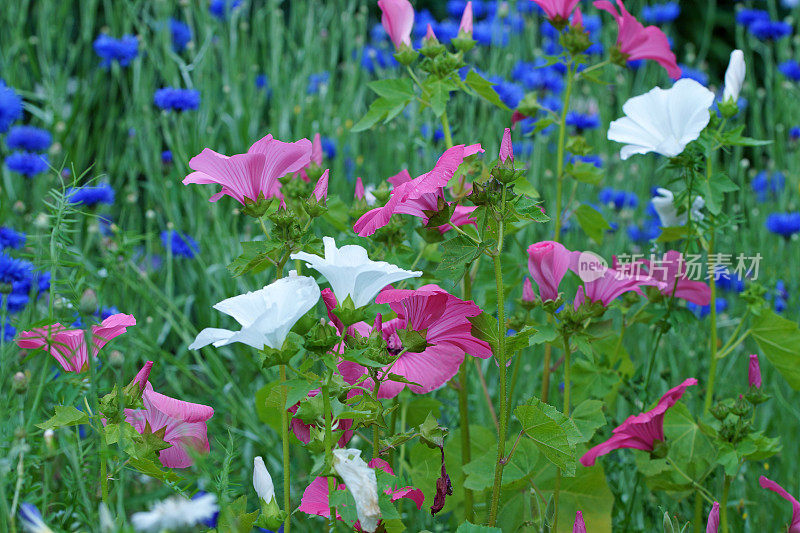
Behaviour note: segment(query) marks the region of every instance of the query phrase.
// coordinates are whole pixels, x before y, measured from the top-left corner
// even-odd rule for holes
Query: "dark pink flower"
[[[679,298],[701,306],[709,305],[710,299],[710,287],[705,282],[689,280],[686,265],[682,253],[672,250],[665,253],[661,261],[655,262],[641,260],[633,263],[619,264],[614,257],[614,269],[630,275],[646,275],[664,283],[665,287],[659,289],[664,296]]]
[[[314,188],[312,193],[318,202],[322,202],[326,200],[327,196],[328,188],[329,173],[329,169],[326,169],[321,176],[317,182]]]
[[[292,417],[290,426],[297,439],[306,444],[310,443],[311,431],[311,426],[298,418]],[[350,428],[352,427],[352,420],[348,419],[339,419],[336,429],[344,431],[337,443],[339,447],[345,447],[352,437],[353,432]],[[300,401],[298,403],[289,408],[288,412],[294,415],[300,407]],[[308,397],[316,397],[319,393],[321,389],[315,389],[308,392]]]
[[[214,415],[214,410],[209,406],[184,401],[172,398],[154,391],[152,386],[148,381],[145,385],[142,398],[145,409],[125,409],[126,420],[140,433],[144,433],[149,426],[149,432],[156,432],[165,427],[164,440],[172,446],[159,452],[160,461],[166,468],[186,468],[194,463],[187,449],[191,449],[201,453],[206,453],[211,449],[208,441],[206,422]]]
[[[761,388],[762,382],[759,361],[758,354],[751,354],[749,359],[748,380],[750,387]]]
[[[765,489],[767,489],[777,493],[792,504],[792,520],[789,526],[787,533],[800,533],[800,502],[792,496],[778,484],[762,475],[759,479],[760,486]]]
[[[133,383],[137,384],[141,392],[144,392],[146,385],[148,381],[151,370],[154,363],[151,361],[147,361],[143,368],[139,371],[132,382]]]
[[[719,510],[720,506],[718,502],[714,502],[711,510],[708,517],[707,525],[706,529],[706,533],[718,533],[719,526],[720,522]]]
[[[330,517],[329,490],[327,477],[317,477],[304,491],[298,510],[307,514],[319,516],[326,518]],[[419,511],[424,503],[424,495],[421,490],[408,486],[400,488],[385,487],[384,493],[391,496],[391,501],[396,501],[402,498],[407,498],[413,501]],[[380,469],[390,475],[395,474],[387,462],[378,458],[369,461],[368,466],[374,469]],[[336,489],[338,491],[347,490],[345,484],[339,484]],[[357,521],[355,525],[356,530],[362,531],[360,525]],[[341,516],[337,511],[337,519],[342,520]]]
[[[578,28],[583,28],[583,22],[582,13],[579,6],[574,11],[571,21],[571,26]]]
[[[311,157],[311,142],[305,139],[290,143],[282,142],[268,135],[253,144],[245,154],[237,154],[229,157],[206,148],[199,154],[190,160],[189,167],[196,171],[190,174],[183,180],[183,184],[217,184],[222,186],[221,191],[211,197],[208,201],[215,202],[227,194],[244,205],[246,200],[256,201],[261,197],[268,198],[280,195],[280,183],[278,179],[288,174],[297,172],[308,165]]]
[[[357,200],[361,200],[365,199],[365,189],[361,177],[357,177],[354,194],[354,198]]]
[[[649,59],[655,61],[664,67],[670,77],[676,80],[681,77],[681,70],[676,61],[675,54],[671,51],[669,42],[665,34],[658,28],[654,26],[645,27],[628,12],[621,0],[615,0],[619,12],[609,0],[598,0],[594,2],[594,6],[611,14],[615,19],[618,25],[618,33],[617,44],[621,52],[626,55],[628,60]]]
[[[16,342],[21,349],[34,349],[41,348],[50,353],[59,363],[66,372],[80,373],[88,369],[88,352],[85,340],[85,331],[78,329],[67,329],[59,323],[28,331],[22,332]],[[127,328],[136,324],[136,320],[132,315],[116,314],[107,318],[99,325],[92,326],[92,356],[97,357],[99,350],[111,340],[126,332]]]
[[[573,11],[579,0],[532,0],[544,11],[550,21],[567,21]]]
[[[578,288],[573,304],[576,309],[587,299],[592,302],[600,302],[605,308],[614,300],[626,292],[633,291],[641,293],[641,286],[655,286],[661,291],[665,288],[666,284],[649,276],[641,275],[634,275],[608,268],[596,260],[594,268],[586,270],[588,262],[592,261],[591,257],[585,257],[589,254],[581,254],[573,257],[573,262],[569,267],[584,280],[584,285]]]
[[[511,140],[511,131],[509,128],[505,128],[502,139],[499,152],[499,160],[503,163],[510,159],[512,164],[514,160],[513,147]]]
[[[577,511],[575,521],[573,527],[573,533],[587,533],[585,524],[581,510]]]
[[[427,285],[415,290],[384,289],[375,300],[377,304],[389,304],[398,317],[382,323],[381,333],[391,354],[399,354],[404,347],[398,332],[411,331],[424,334],[425,346],[421,351],[405,351],[391,366],[384,367],[383,372],[397,374],[418,385],[408,385],[409,389],[416,393],[426,393],[441,387],[456,374],[466,354],[482,358],[490,357],[492,353],[488,343],[472,336],[469,318],[481,314],[481,309],[471,301],[464,301],[448,293],[436,285]],[[346,360],[339,363],[340,373],[348,383],[355,383],[367,370],[362,366]],[[394,398],[405,388],[407,384],[391,381],[383,381],[380,386],[379,398]],[[372,379],[368,378],[361,384],[368,388],[373,387]]]
[[[458,145],[446,150],[437,162],[432,170],[413,179],[404,182],[406,174],[402,172],[396,176],[392,177],[389,181],[399,182],[391,192],[390,198],[384,206],[372,209],[359,218],[354,225],[355,232],[362,236],[372,235],[378,229],[386,225],[394,214],[406,214],[418,217],[427,221],[428,218],[424,211],[438,205],[439,199],[444,199],[444,188],[455,173],[464,158],[483,151],[479,144],[473,145]]]
[[[558,242],[552,241],[543,241],[528,246],[528,263],[529,271],[539,289],[540,298],[544,301],[558,299],[559,285],[569,268],[574,253],[568,250]]]
[[[382,24],[394,45],[396,49],[400,49],[402,45],[411,46],[411,40],[410,38],[413,27],[414,17],[414,8],[408,0],[378,0],[378,5],[382,12]]]
[[[468,35],[472,37],[473,31],[473,15],[472,2],[468,1],[462,14],[458,33],[460,34],[463,32]]]
[[[526,277],[523,284],[523,289],[522,300],[526,302],[531,302],[535,301],[536,297],[535,293],[532,286],[530,278]]]
[[[590,449],[581,457],[580,462],[585,466],[593,466],[598,456],[604,455],[614,450],[625,448],[630,448],[648,451],[653,451],[655,445],[664,439],[663,421],[666,411],[678,401],[688,387],[697,384],[697,379],[689,378],[679,385],[671,389],[661,397],[656,407],[649,411],[635,416],[631,416],[621,425],[613,430],[613,436],[608,440]]]

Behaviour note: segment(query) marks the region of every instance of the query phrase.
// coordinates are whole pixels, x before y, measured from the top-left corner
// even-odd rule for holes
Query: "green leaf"
[[[772,140],[759,140],[747,137],[742,135],[746,125],[742,125],[725,133],[722,137],[722,144],[730,146],[763,146],[771,144]]]
[[[43,430],[85,424],[89,423],[89,418],[87,414],[72,406],[58,405],[55,408],[55,415],[45,422],[36,425]]]
[[[725,193],[738,190],[739,188],[725,173],[719,172],[713,175],[710,180],[705,182],[706,195],[705,193],[706,205],[710,213],[718,215],[721,211]]]
[[[551,324],[543,324],[541,325],[537,325],[538,329],[536,333],[530,340],[531,345],[539,344],[547,342],[551,342],[559,337],[559,333],[557,329]]]
[[[581,434],[581,438],[578,442],[586,442],[590,441],[597,429],[605,425],[606,419],[603,413],[603,402],[599,400],[585,400],[576,406],[572,412],[572,418],[574,422]]]
[[[514,205],[514,209],[520,217],[543,223],[548,221],[551,219],[541,210],[541,201],[538,201],[528,196],[521,195]]]
[[[283,404],[281,390],[279,386],[279,380],[266,385],[258,390],[255,395],[255,406],[258,417],[262,422],[266,423],[276,431],[280,430],[282,406]]]
[[[612,533],[612,523],[611,514],[614,503],[614,497],[608,485],[602,467],[598,465],[593,467],[578,469],[575,477],[567,478],[562,477],[560,481],[558,523],[551,531],[555,533],[572,533],[574,520],[577,510],[582,511],[587,530],[592,533]],[[532,482],[542,491],[545,501],[552,495],[556,483],[555,468],[541,460],[537,466],[538,471]]]
[[[506,339],[506,352],[509,356],[527,347],[531,344],[531,337],[536,333],[536,329],[526,325],[523,329]]]
[[[575,215],[579,224],[585,233],[597,243],[602,244],[603,238],[605,231],[612,228],[600,212],[586,204],[581,204],[575,211]]]
[[[352,132],[359,132],[369,129],[379,121],[383,119],[387,122],[399,114],[409,102],[408,100],[400,101],[391,100],[383,97],[380,97],[371,104],[367,112],[351,129]]]
[[[662,232],[656,240],[656,242],[671,242],[683,239],[687,237],[688,233],[688,226],[676,226],[674,227],[666,227],[662,228]]]
[[[246,512],[247,503],[246,496],[241,496],[236,500],[223,508],[220,512],[217,529],[219,531],[242,533],[248,533],[252,531],[255,522],[259,514],[259,510],[249,513]]]
[[[501,528],[478,525],[473,524],[469,522],[464,522],[457,528],[456,533],[502,533]]]
[[[368,83],[368,87],[380,96],[390,101],[396,101],[409,100],[414,98],[414,92],[412,79],[403,77],[405,78],[387,79],[379,80]]]
[[[599,185],[603,177],[603,170],[590,163],[579,160],[569,163],[564,171],[578,181],[596,186]]]
[[[570,420],[556,409],[534,397],[526,404],[519,406],[513,411],[521,423],[526,435],[531,438],[548,460],[561,469],[563,474],[568,477],[574,476],[576,471],[575,443],[583,437],[580,432]]]
[[[425,84],[430,97],[430,106],[436,117],[440,117],[445,112],[450,96],[451,85],[443,80],[435,80]]]
[[[502,101],[494,88],[493,84],[485,79],[473,70],[470,70],[464,82],[475,91],[478,95],[489,102],[503,110],[510,111],[510,109]]]
[[[482,312],[480,315],[468,318],[472,325],[471,332],[472,336],[485,341],[489,344],[494,354],[499,352],[498,343],[498,327],[497,320],[486,312]]]
[[[428,415],[431,414],[438,419],[443,404],[439,401],[429,396],[419,396],[408,402],[406,410],[406,426],[415,427],[423,423]]]
[[[163,481],[168,481],[175,484],[183,479],[172,470],[165,470],[153,461],[149,459],[130,456],[125,464],[141,473],[153,478]]]
[[[800,352],[798,348],[800,344],[800,330],[797,323],[781,317],[769,309],[764,309],[751,326],[752,335],[766,357],[777,369],[790,386],[795,390],[800,390]]]
[[[442,258],[437,270],[444,276],[450,279],[458,280],[463,276],[464,272],[469,264],[479,257],[486,247],[483,242],[480,246],[464,235],[456,234],[453,238],[441,244]]]
[[[272,264],[269,254],[275,250],[282,247],[283,243],[279,241],[269,240],[258,241],[242,242],[243,252],[231,263],[226,267],[233,276],[240,276],[247,273],[259,273],[267,269]]]

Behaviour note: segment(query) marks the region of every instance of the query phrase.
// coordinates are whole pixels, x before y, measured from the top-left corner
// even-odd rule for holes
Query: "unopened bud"
[[[98,307],[98,299],[96,294],[94,290],[90,289],[86,289],[82,295],[80,299],[79,305],[79,309],[82,314],[88,315],[92,315],[97,311]]]
[[[53,451],[55,444],[55,433],[53,429],[45,429],[43,436],[45,445],[49,451]]]
[[[17,372],[13,377],[13,388],[15,392],[19,394],[23,394],[26,392],[28,385],[28,377],[22,372]]]
[[[114,350],[110,352],[108,359],[110,364],[115,368],[121,368],[124,363],[124,355],[118,350]]]

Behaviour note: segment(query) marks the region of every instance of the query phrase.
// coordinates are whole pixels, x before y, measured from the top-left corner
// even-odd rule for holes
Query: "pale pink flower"
[[[664,283],[664,287],[659,289],[664,296],[682,299],[701,306],[707,306],[710,301],[710,289],[709,285],[701,281],[690,280],[687,275],[687,266],[682,254],[674,250],[667,251],[660,261],[654,262],[646,260],[640,260],[633,263],[620,264],[614,257],[614,269],[630,275],[643,274]],[[640,293],[640,289],[633,289]]]
[[[328,189],[329,173],[329,169],[326,169],[321,176],[317,182],[314,188],[312,193],[318,202],[322,202],[326,200],[327,196]]]
[[[550,21],[567,21],[578,3],[579,0],[532,0],[544,11]]]
[[[575,253],[568,250],[560,243],[553,241],[544,241],[528,246],[528,265],[530,273],[538,287],[540,296],[543,301],[556,300],[559,294],[558,288],[561,281],[570,267],[571,258]]]
[[[718,502],[714,502],[711,510],[708,517],[707,525],[706,529],[706,533],[718,533],[720,522],[720,518],[719,513],[720,506]]]
[[[587,533],[585,523],[583,518],[582,511],[577,511],[575,521],[573,527],[573,533]]]
[[[245,154],[237,154],[229,157],[206,148],[199,154],[190,160],[189,167],[196,171],[190,174],[183,180],[183,184],[217,184],[222,186],[221,191],[211,197],[208,201],[215,202],[227,194],[244,205],[246,200],[257,201],[260,197],[267,198],[279,196],[281,183],[277,180],[288,174],[297,172],[309,164],[312,146],[310,141],[304,139],[291,143],[282,142],[268,135],[253,144]]]
[[[326,477],[317,477],[304,491],[298,510],[307,514],[329,518],[330,514],[329,492],[328,481]],[[389,495],[393,502],[402,498],[407,498],[413,501],[419,511],[424,503],[424,495],[421,490],[410,486],[400,487],[387,487],[383,489],[385,494]],[[369,461],[368,466],[374,469],[379,469],[390,475],[395,474],[387,462],[378,458]],[[336,487],[337,491],[348,490],[343,482]],[[354,528],[359,531],[363,531],[357,521]],[[337,511],[337,519],[342,520],[341,516]]]
[[[532,302],[536,300],[536,296],[532,286],[530,278],[526,277],[523,284],[523,289],[522,300],[526,302]]]
[[[414,16],[414,8],[408,0],[378,0],[378,5],[382,12],[382,24],[394,45],[396,49],[400,49],[402,45],[411,46],[411,33],[413,28]]]
[[[59,323],[28,331],[22,332],[16,342],[21,349],[34,349],[41,348],[50,353],[66,372],[80,373],[88,369],[88,352],[85,340],[85,331],[78,329],[67,329]],[[132,315],[116,314],[107,318],[99,325],[92,326],[92,356],[97,357],[99,350],[111,340],[126,332],[127,328],[136,324],[136,320]]]
[[[621,0],[615,0],[619,12],[609,0],[598,0],[594,2],[594,6],[611,14],[615,19],[618,25],[618,33],[617,44],[621,52],[626,55],[628,60],[649,59],[655,61],[664,67],[670,77],[676,80],[681,77],[681,70],[676,61],[675,54],[671,51],[669,42],[663,31],[654,26],[645,27],[632,15],[628,12]]]
[[[311,433],[311,425],[306,423],[302,420],[293,416],[290,423],[290,426],[295,436],[302,442],[306,444],[310,443]],[[341,447],[345,447],[353,435],[351,419],[340,419],[336,421],[337,425],[336,429],[344,431],[337,444]],[[288,412],[294,415],[300,407],[300,401],[298,403],[289,408]],[[314,389],[308,393],[307,397],[316,397],[319,393],[321,389]]]
[[[582,13],[580,7],[576,7],[571,20],[571,26],[578,28],[583,28],[583,22]]]
[[[750,387],[761,388],[762,382],[759,362],[759,358],[757,354],[751,354],[749,360],[748,378],[748,382]]]
[[[438,41],[437,37],[436,36],[430,23],[427,24],[426,34],[424,38],[424,41]]]
[[[513,146],[511,140],[511,131],[509,128],[505,128],[502,139],[499,152],[499,160],[503,163],[510,159],[512,165],[514,161]]]
[[[355,186],[354,198],[357,200],[361,200],[365,199],[365,190],[361,176],[357,178]]]
[[[473,15],[472,2],[468,1],[462,14],[458,33],[460,34],[463,32],[468,35],[472,37],[473,29]]]
[[[318,166],[322,166],[323,160],[323,151],[321,141],[321,137],[319,133],[316,133],[313,139],[310,157],[310,163],[314,163]]]
[[[574,301],[575,310],[587,299],[592,302],[600,302],[605,308],[614,300],[626,292],[633,291],[641,293],[641,286],[656,286],[660,291],[666,289],[666,283],[657,280],[650,276],[635,274],[630,274],[605,267],[598,259],[593,260],[589,254],[572,255],[572,261],[570,268],[584,280],[584,285],[578,288]],[[587,263],[594,261],[594,268],[587,269]]]
[[[761,487],[777,493],[792,504],[792,520],[789,526],[787,533],[800,533],[800,502],[791,495],[777,483],[769,479],[762,475],[759,479],[759,482]]]
[[[594,465],[597,457],[618,449],[627,448],[637,449],[645,451],[652,451],[657,443],[665,439],[663,427],[665,412],[678,401],[688,387],[697,384],[697,379],[689,378],[679,385],[671,389],[661,397],[656,407],[651,410],[635,416],[631,415],[622,425],[613,430],[613,436],[608,440],[588,450],[580,459],[581,464],[588,467]]]
[[[164,440],[172,446],[159,452],[160,461],[166,468],[186,468],[194,463],[187,449],[191,449],[201,453],[207,453],[210,449],[207,434],[206,422],[213,416],[214,410],[209,406],[184,401],[172,398],[154,391],[152,385],[148,382],[144,384],[143,399],[144,409],[124,409],[126,419],[139,433],[156,432],[166,427]]]
[[[385,289],[375,300],[377,304],[389,304],[398,317],[382,323],[381,332],[390,353],[397,355],[404,349],[398,331],[407,330],[424,334],[426,346],[419,352],[406,351],[391,366],[383,367],[383,372],[390,372],[419,385],[407,385],[411,391],[417,393],[426,393],[441,387],[456,374],[466,354],[482,358],[490,357],[492,353],[489,344],[471,335],[472,324],[468,319],[482,313],[481,309],[473,301],[464,301],[448,293],[436,285],[430,284],[415,290]],[[347,383],[354,383],[367,371],[363,366],[347,361],[341,361],[339,365],[340,372]],[[407,384],[387,380],[382,382],[379,389],[379,398],[394,398],[405,388]],[[368,388],[373,387],[372,379],[368,378],[361,384]]]
[[[401,173],[389,179],[400,183],[394,187],[388,201],[384,206],[372,209],[359,218],[354,225],[354,230],[361,236],[370,236],[378,229],[386,225],[394,214],[407,214],[421,218],[427,221],[428,217],[423,211],[438,204],[438,199],[444,197],[443,189],[454,175],[460,164],[467,157],[483,151],[479,144],[472,145],[458,145],[446,150],[437,162],[432,170],[411,180],[403,181],[405,174]]]

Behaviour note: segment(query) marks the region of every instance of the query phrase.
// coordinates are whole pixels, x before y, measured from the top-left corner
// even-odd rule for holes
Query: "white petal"
[[[195,341],[187,349],[194,350],[201,348],[210,344],[229,339],[235,332],[226,329],[214,328],[206,328],[197,335]]]
[[[358,518],[362,529],[370,533],[376,530],[381,517],[377,491],[377,479],[375,473],[360,456],[361,451],[357,449],[338,449],[333,451],[334,457],[333,466],[335,470],[344,481],[347,488],[352,494],[355,501]]]
[[[253,485],[260,499],[269,504],[275,497],[274,484],[261,456],[254,457]]]
[[[724,84],[723,101],[731,100],[737,102],[746,74],[746,66],[744,56],[742,51],[737,49],[731,52],[729,64],[724,77]]]

